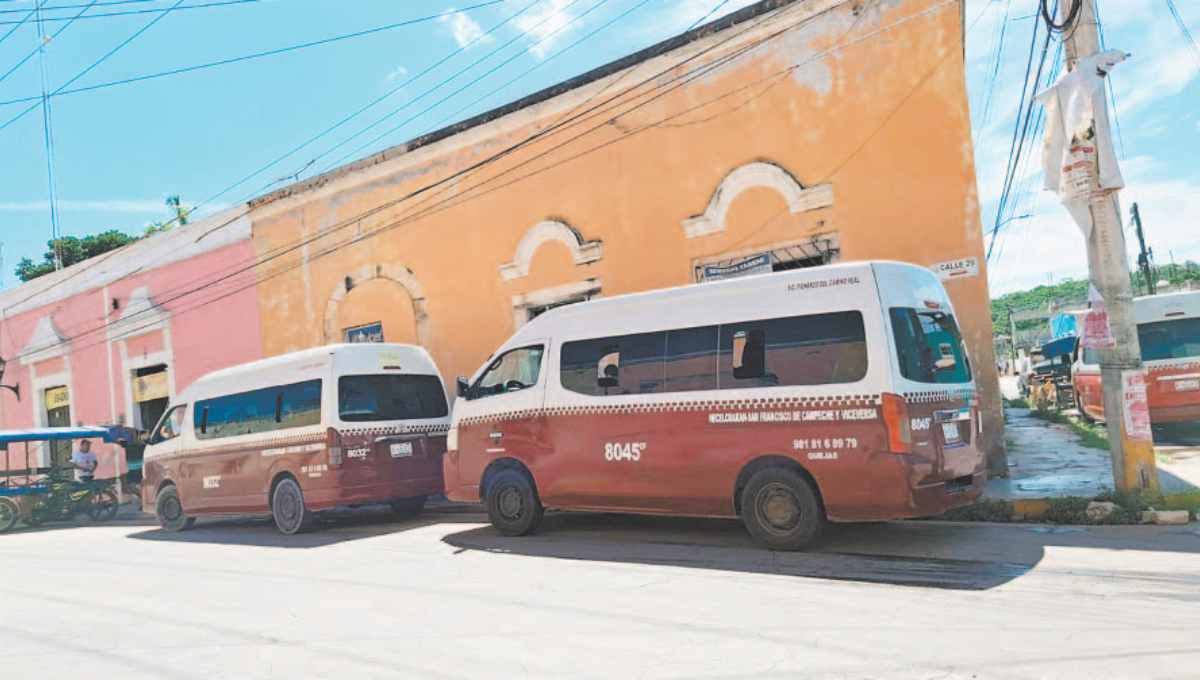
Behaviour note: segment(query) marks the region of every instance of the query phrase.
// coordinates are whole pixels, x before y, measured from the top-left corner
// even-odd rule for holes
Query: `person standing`
[[[78,447],[72,454],[70,463],[72,467],[76,469],[76,477],[78,481],[87,483],[92,481],[94,477],[94,473],[98,465],[98,461],[97,457],[91,450],[91,444],[90,440],[84,439],[79,442]]]

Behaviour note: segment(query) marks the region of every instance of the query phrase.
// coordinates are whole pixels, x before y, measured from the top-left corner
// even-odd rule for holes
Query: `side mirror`
[[[736,379],[743,379],[762,378],[765,373],[765,332],[761,330],[753,330],[749,331],[738,331],[733,338],[733,374]]]
[[[467,398],[470,388],[470,386],[467,378],[461,376],[457,378],[457,397]]]
[[[607,347],[602,350],[602,355],[598,362],[597,369],[597,385],[601,388],[608,388],[617,387],[619,383],[618,378],[619,374],[620,356],[619,348],[614,347]]]

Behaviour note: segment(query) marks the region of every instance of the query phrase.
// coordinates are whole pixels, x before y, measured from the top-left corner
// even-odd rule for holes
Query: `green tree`
[[[174,217],[166,222],[153,222],[148,224],[144,232],[144,236],[149,236],[159,233],[171,230],[175,224],[184,225],[188,223],[188,217],[190,213],[195,208],[186,209],[182,207],[180,196],[169,196],[165,201],[166,206],[174,213]]]
[[[124,246],[137,240],[136,238],[115,230],[111,230],[100,234],[79,238],[69,236],[52,240],[47,243],[48,248],[42,263],[35,263],[28,258],[22,258],[19,262],[15,274],[24,282],[53,272],[57,269],[56,262],[60,260],[64,268]]]

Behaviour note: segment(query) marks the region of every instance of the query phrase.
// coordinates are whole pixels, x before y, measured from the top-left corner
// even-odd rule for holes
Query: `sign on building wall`
[[[169,386],[167,378],[167,373],[164,371],[143,376],[135,377],[132,383],[132,388],[134,401],[139,403],[156,399],[169,398]]]
[[[773,272],[770,253],[765,253],[748,257],[728,263],[722,264],[704,265],[702,275],[702,281],[712,281],[742,277]]]
[[[381,321],[344,330],[346,343],[384,343],[384,338]]]
[[[979,260],[975,257],[969,257],[950,261],[937,263],[930,266],[930,269],[936,273],[941,280],[948,280],[973,277],[979,275]]]
[[[48,389],[45,394],[45,400],[46,410],[48,411],[67,406],[70,404],[69,392],[66,387]]]

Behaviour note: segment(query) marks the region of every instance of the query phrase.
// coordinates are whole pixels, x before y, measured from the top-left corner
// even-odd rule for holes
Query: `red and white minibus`
[[[1200,290],[1134,298],[1134,309],[1142,358],[1146,374],[1147,397],[1151,423],[1161,423],[1200,420]],[[1106,420],[1099,362],[1100,349],[1081,348],[1072,376],[1077,408],[1084,417],[1101,421]]]
[[[347,344],[324,346],[218,371],[198,379],[170,406],[152,434],[145,453],[143,507],[153,508],[162,527],[173,532],[190,527],[198,515],[271,513],[279,530],[289,535],[309,526],[313,510],[387,502],[401,515],[416,515],[428,496],[442,492],[442,459],[450,416],[443,380],[428,353],[420,347],[390,344]]]
[[[799,549],[812,540],[825,520],[848,521],[931,516],[981,497],[986,465],[979,446],[980,421],[971,366],[946,291],[928,269],[894,262],[862,262],[791,271],[605,299],[558,308],[532,320],[495,352],[470,380],[460,378],[445,462],[446,494],[455,501],[484,501],[492,523],[504,535],[533,532],[546,508],[742,518],[753,536],[774,549]]]

